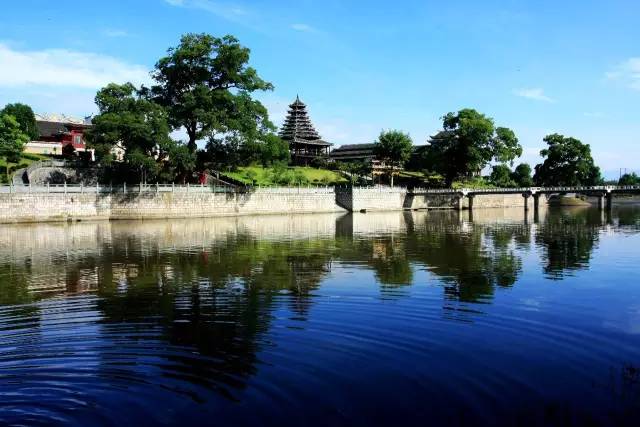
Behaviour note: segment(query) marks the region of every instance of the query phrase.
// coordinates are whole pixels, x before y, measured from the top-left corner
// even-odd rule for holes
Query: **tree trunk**
[[[191,153],[195,153],[196,149],[197,149],[196,138],[196,131],[195,126],[191,128],[187,128],[187,135],[188,133],[189,139],[187,145],[188,148]]]

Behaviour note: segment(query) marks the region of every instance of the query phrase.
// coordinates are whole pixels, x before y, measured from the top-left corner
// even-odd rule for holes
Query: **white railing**
[[[532,187],[504,188],[482,188],[478,189],[468,188],[452,189],[414,188],[409,190],[403,187],[373,186],[352,187],[348,186],[333,187],[329,186],[260,187],[237,187],[196,184],[177,185],[173,184],[124,184],[115,186],[111,185],[55,184],[37,185],[0,185],[0,193],[140,193],[245,193],[258,191],[262,193],[286,193],[290,194],[303,193],[327,194],[342,190],[353,191],[407,192],[415,194],[460,194],[513,193],[534,194],[538,193],[573,192],[597,192],[640,191],[640,186],[622,186]]]
[[[568,192],[584,192],[601,191],[605,192],[622,191],[640,191],[640,186],[577,186],[573,187],[569,186],[558,186],[556,187],[526,187],[504,188],[461,188],[457,189],[449,188],[443,189],[421,188],[413,188],[410,192],[415,193],[440,194],[449,194],[460,193],[464,194],[473,193],[532,193],[530,194],[541,193]]]
[[[143,185],[139,184],[131,185],[127,184],[119,185],[94,185],[72,184],[56,184],[34,185],[26,184],[28,185],[0,185],[0,193],[102,193],[150,193],[171,192],[182,193],[186,192],[199,193],[224,192],[242,192],[242,189],[238,190],[228,187],[201,185],[195,185],[149,184]]]
[[[334,193],[334,188],[327,186],[265,187],[237,187],[196,184],[177,185],[173,184],[150,184],[94,185],[72,184],[57,184],[35,185],[25,184],[27,185],[0,185],[0,194],[5,193],[76,193],[80,194],[87,193],[113,194],[124,193],[128,194],[141,193],[245,193],[257,191],[264,193],[281,193],[293,194],[302,193],[323,194]]]

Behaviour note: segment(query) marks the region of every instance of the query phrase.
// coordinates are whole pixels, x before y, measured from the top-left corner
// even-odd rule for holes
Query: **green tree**
[[[169,136],[170,129],[166,112],[162,107],[147,99],[130,83],[119,85],[113,83],[98,91],[95,100],[100,112],[93,119],[93,128],[88,133],[87,137],[91,146],[95,148],[100,160],[105,164],[110,164],[112,159],[110,151],[118,142],[125,150],[124,161],[134,170],[138,170],[143,181],[156,175],[162,167],[161,163],[168,159],[177,144]]]
[[[267,167],[277,163],[281,163],[288,164],[290,160],[290,152],[288,143],[273,133],[268,133],[263,135],[258,147],[260,155],[260,160],[263,166]]]
[[[536,165],[534,178],[535,184],[543,186],[565,186],[596,185],[602,182],[600,170],[595,164],[591,154],[590,146],[573,137],[566,137],[557,133],[546,136],[543,140],[549,147],[540,151],[540,155],[544,158],[543,163]]]
[[[372,166],[370,161],[351,161],[349,162],[339,162],[338,165],[339,170],[346,172],[350,179],[351,183],[355,183],[357,181],[364,181],[365,178],[370,176],[372,172]]]
[[[499,164],[494,166],[493,166],[490,178],[491,183],[499,187],[515,187],[516,185],[515,181],[512,178],[512,173],[510,169],[507,165],[503,164]]]
[[[444,176],[447,185],[451,185],[456,178],[468,178],[478,173],[492,160],[503,163],[511,162],[522,154],[522,148],[512,130],[502,127],[495,127],[493,119],[482,114],[473,109],[463,109],[456,113],[450,112],[443,117],[443,130],[431,138],[430,144],[424,154],[425,169],[439,173]]]
[[[17,121],[23,133],[27,135],[30,140],[36,140],[40,137],[36,122],[35,115],[31,107],[25,104],[19,103],[15,103],[11,104],[7,104],[0,112],[0,116],[5,114],[13,116]]]
[[[259,77],[255,69],[248,66],[250,51],[239,43],[237,39],[229,35],[219,38],[206,34],[187,34],[182,36],[179,46],[168,49],[168,55],[157,62],[153,76],[157,84],[152,87],[149,94],[161,105],[167,108],[170,124],[174,129],[185,127],[188,137],[188,148],[195,153],[197,141],[218,134],[218,141],[228,135],[245,140],[257,139],[261,131],[270,129],[274,126],[269,122],[266,108],[259,102],[251,98],[251,93],[260,90],[271,90],[273,86]]]
[[[192,172],[196,167],[196,154],[192,152],[185,144],[173,144],[168,153],[168,160],[164,163],[165,169],[169,168],[168,175],[168,179],[174,181],[180,182],[184,184]]]
[[[5,158],[7,164],[6,168],[7,178],[9,177],[9,163],[18,163],[20,160],[24,145],[29,141],[28,135],[22,131],[18,122],[12,115],[4,114],[0,114],[0,156]]]
[[[533,186],[533,180],[531,175],[532,173],[532,169],[529,164],[525,163],[520,163],[515,169],[511,175],[511,179],[514,181],[517,186],[522,187],[529,187]]]
[[[374,145],[374,154],[386,167],[390,176],[390,183],[393,187],[393,177],[397,170],[403,166],[409,159],[413,148],[413,144],[409,135],[397,130],[390,130],[388,131],[382,131],[379,136]]]
[[[618,185],[623,186],[625,186],[640,185],[640,176],[639,176],[635,173],[628,174],[628,173],[621,176],[618,182]]]

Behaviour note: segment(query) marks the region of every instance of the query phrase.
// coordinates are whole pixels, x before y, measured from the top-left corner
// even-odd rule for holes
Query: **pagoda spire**
[[[309,119],[305,104],[300,100],[298,94],[295,101],[289,105],[289,111],[279,134],[282,139],[290,141],[299,140],[313,141],[321,139],[320,136]]]
[[[332,144],[322,140],[309,119],[305,104],[301,100],[297,94],[295,101],[289,105],[288,113],[278,135],[285,141],[288,142],[291,155],[292,163],[300,165],[307,165],[315,159],[327,157]]]

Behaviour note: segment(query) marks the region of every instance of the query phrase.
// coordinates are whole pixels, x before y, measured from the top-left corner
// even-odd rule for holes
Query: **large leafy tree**
[[[8,114],[0,114],[0,156],[4,156],[7,162],[15,163],[19,162],[24,145],[29,141],[29,136],[24,132],[22,130],[16,118]]]
[[[27,135],[30,140],[37,140],[40,136],[37,128],[35,115],[31,107],[25,104],[19,103],[14,103],[12,104],[8,104],[0,111],[0,115],[10,115],[14,117],[19,124],[21,131]]]
[[[534,179],[537,185],[548,186],[563,186],[596,185],[602,182],[600,170],[595,164],[591,154],[590,146],[573,137],[567,137],[556,133],[546,136],[543,140],[549,147],[540,151],[540,155],[544,158],[543,163],[536,165]]]
[[[413,148],[412,140],[409,135],[398,130],[390,130],[388,131],[382,131],[375,142],[374,149],[375,156],[384,163],[390,174],[390,183],[393,187],[393,177],[397,170],[403,166],[410,158]]]
[[[170,129],[166,111],[162,107],[147,99],[131,83],[127,83],[122,85],[110,84],[97,93],[95,100],[100,112],[93,119],[93,128],[88,134],[89,141],[95,149],[103,163],[108,164],[112,161],[111,151],[114,146],[121,146],[125,151],[124,160],[131,168],[139,171],[142,179],[157,175],[175,149],[176,143],[169,136]]]
[[[511,162],[522,154],[522,147],[513,131],[504,127],[496,127],[492,118],[486,116],[473,109],[462,109],[456,113],[450,112],[443,117],[443,130],[431,138],[430,144],[424,154],[424,158],[427,168],[444,176],[448,186],[457,178],[467,178],[479,172],[492,160],[503,163]]]
[[[154,100],[167,109],[170,124],[173,129],[184,128],[188,136],[188,147],[194,153],[196,149],[196,141],[213,136],[218,141],[228,138],[234,141],[256,139],[261,131],[272,128],[266,109],[260,102],[251,98],[252,92],[273,89],[272,84],[261,79],[254,68],[248,66],[250,53],[249,49],[241,45],[237,39],[229,35],[219,38],[206,34],[187,34],[182,36],[179,46],[168,49],[168,55],[157,62],[153,76],[156,84],[152,86],[150,93]]]
[[[526,163],[521,163],[516,167],[511,175],[511,179],[514,181],[517,186],[522,187],[529,187],[533,186],[533,180],[531,175],[532,173],[532,169],[530,165]]]

